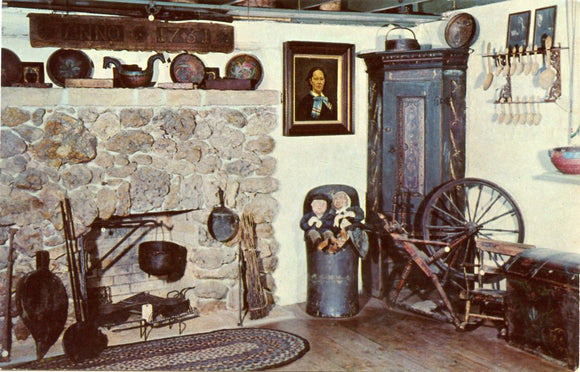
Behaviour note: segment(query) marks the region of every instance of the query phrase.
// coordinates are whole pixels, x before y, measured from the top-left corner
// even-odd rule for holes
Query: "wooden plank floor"
[[[511,346],[503,339],[496,338],[497,330],[491,327],[480,327],[470,332],[457,332],[451,324],[403,311],[390,311],[382,300],[374,299],[366,300],[361,297],[361,312],[352,318],[316,318],[305,313],[305,303],[274,308],[266,318],[255,320],[246,319],[243,327],[259,327],[283,330],[305,337],[310,342],[310,350],[300,359],[286,366],[280,367],[278,371],[462,371],[492,372],[547,371],[570,371],[560,365]],[[239,312],[229,310],[206,315],[188,321],[184,334],[205,332],[226,328],[238,328]],[[33,339],[13,343],[11,363],[0,363],[0,369],[10,368],[11,364],[34,360],[35,350]],[[107,333],[110,346],[141,341],[138,329],[117,333],[113,331],[101,329]],[[152,331],[149,339],[154,339],[179,336],[176,327],[162,327]],[[61,339],[51,349],[46,357],[63,354]]]
[[[457,332],[453,325],[402,311],[390,311],[382,300],[372,299],[367,301],[359,314],[351,318],[318,318],[309,316],[305,313],[303,304],[293,305],[288,308],[295,314],[294,318],[261,325],[263,327],[288,331],[306,338],[310,344],[310,350],[305,356],[289,365],[276,369],[280,371],[476,371],[569,371],[569,369],[540,357],[511,346],[503,339],[497,337],[497,330],[492,327],[483,326],[469,332]]]

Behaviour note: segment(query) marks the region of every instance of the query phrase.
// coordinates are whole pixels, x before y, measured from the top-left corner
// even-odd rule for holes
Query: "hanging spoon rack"
[[[535,50],[521,50],[517,51],[511,50],[507,50],[503,53],[488,53],[483,55],[484,58],[492,58],[497,69],[501,69],[503,74],[506,81],[505,85],[501,89],[499,95],[494,103],[501,104],[506,102],[512,98],[512,74],[508,72],[504,74],[503,71],[507,71],[511,70],[518,71],[523,71],[522,68],[515,69],[511,68],[513,63],[522,63],[522,61],[529,61],[537,58],[541,58],[545,61],[546,65],[554,69],[555,73],[554,81],[547,89],[546,97],[542,102],[554,102],[562,95],[561,68],[561,51],[569,48],[563,47],[558,46],[548,49],[544,48]],[[527,74],[531,78],[536,74]],[[525,104],[531,102],[519,102]],[[537,75],[541,71],[536,71]]]

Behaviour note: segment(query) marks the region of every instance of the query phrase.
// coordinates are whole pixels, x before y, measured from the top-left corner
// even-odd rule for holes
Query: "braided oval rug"
[[[66,355],[58,356],[18,365],[13,369],[66,370],[106,370],[111,371],[134,370],[263,370],[288,364],[302,357],[309,349],[308,341],[299,336],[283,331],[258,328],[239,328],[237,329],[227,329],[210,332],[108,347],[98,357],[77,363],[72,362]]]

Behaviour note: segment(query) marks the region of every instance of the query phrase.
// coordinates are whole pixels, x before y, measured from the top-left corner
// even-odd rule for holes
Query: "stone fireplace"
[[[218,243],[208,233],[207,220],[213,208],[219,205],[218,189],[225,190],[225,205],[237,213],[251,216],[256,226],[257,249],[261,259],[264,286],[271,300],[276,287],[272,276],[277,264],[277,244],[271,224],[278,211],[278,203],[272,196],[279,186],[274,176],[277,161],[271,155],[275,145],[270,133],[279,125],[279,91],[215,91],[147,89],[64,89],[2,88],[2,126],[0,148],[0,224],[1,264],[5,269],[10,227],[18,229],[14,240],[15,253],[14,284],[22,276],[35,269],[35,251],[49,250],[51,262],[50,269],[69,287],[62,218],[59,204],[65,197],[71,201],[76,234],[87,236],[96,258],[101,257],[99,274],[90,278],[89,286],[109,288],[114,302],[143,291],[162,297],[171,291],[193,286],[187,293],[188,300],[202,312],[238,307],[238,243]],[[184,276],[175,281],[146,274],[139,268],[136,247],[139,242],[163,239],[177,243],[187,248],[187,263]],[[95,224],[99,221],[130,219],[136,216],[147,216],[158,224],[152,227],[145,225],[132,235],[129,227],[113,228]],[[23,339],[25,332],[16,320],[15,336]],[[3,284],[0,296],[2,303],[7,289]],[[121,245],[108,254],[120,241]]]

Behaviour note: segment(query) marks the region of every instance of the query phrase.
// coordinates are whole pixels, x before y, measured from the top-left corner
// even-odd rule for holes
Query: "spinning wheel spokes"
[[[445,184],[435,191],[426,204],[422,219],[422,227],[423,239],[451,243],[461,238],[465,238],[445,257],[434,262],[447,275],[451,275],[456,279],[464,280],[464,273],[463,268],[465,264],[473,264],[476,254],[475,250],[474,237],[480,237],[488,239],[522,243],[524,238],[524,225],[521,213],[517,205],[507,192],[495,184],[481,179],[470,178],[451,181]],[[492,253],[485,256],[486,263],[495,266],[501,265],[509,257],[504,257],[500,254]],[[439,248],[428,244],[426,248],[431,254]]]

